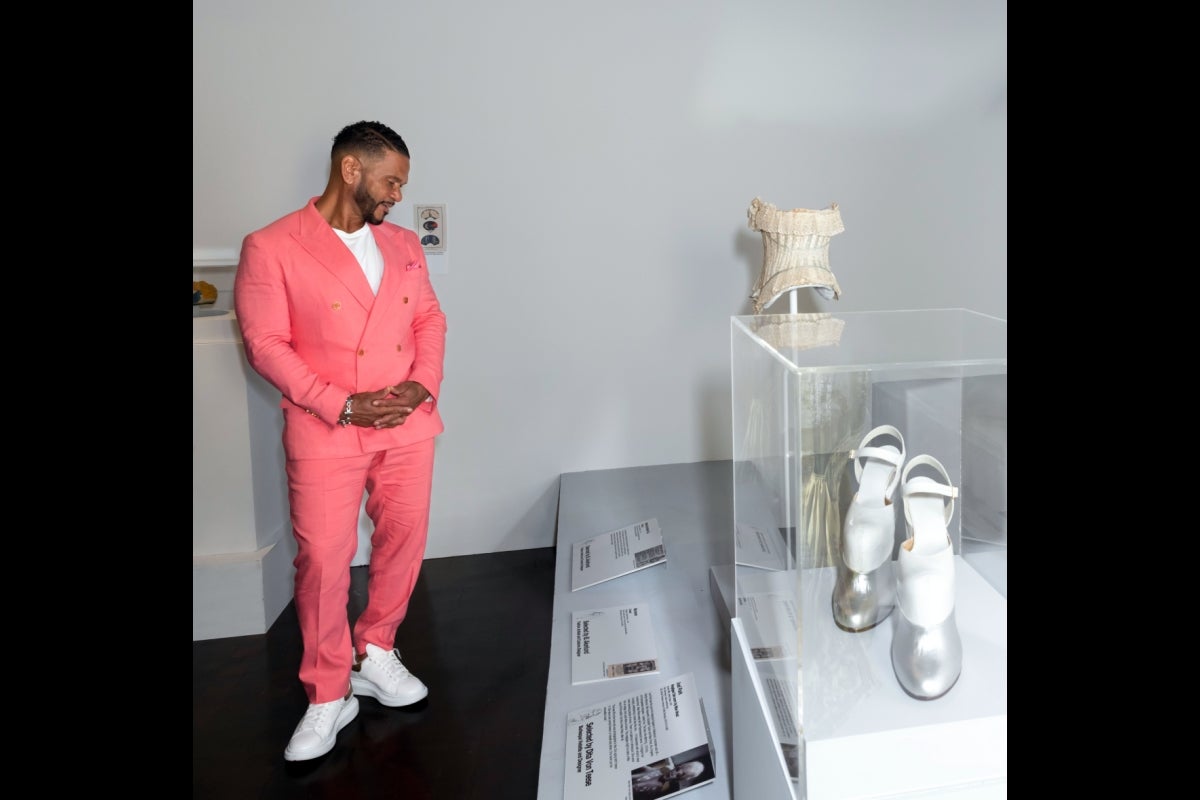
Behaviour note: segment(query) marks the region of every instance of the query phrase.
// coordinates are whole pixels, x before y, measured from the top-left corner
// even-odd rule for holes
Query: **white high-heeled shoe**
[[[844,522],[832,604],[835,623],[844,630],[858,632],[873,628],[886,618],[894,608],[894,581],[892,555],[895,543],[895,508],[892,498],[899,483],[905,455],[905,445],[901,432],[891,425],[881,425],[868,432],[856,450],[851,452],[859,489],[852,500]],[[882,444],[874,440],[891,436],[900,445]]]
[[[936,699],[947,693],[959,679],[962,667],[962,644],[955,620],[955,571],[953,547],[948,531],[958,491],[951,483],[944,466],[931,455],[918,455],[904,467],[902,493],[905,517],[910,538],[901,544],[898,561],[897,614],[891,649],[893,668],[901,686],[909,695],[922,700]],[[936,470],[946,483],[924,476],[909,477],[911,470],[922,465]]]

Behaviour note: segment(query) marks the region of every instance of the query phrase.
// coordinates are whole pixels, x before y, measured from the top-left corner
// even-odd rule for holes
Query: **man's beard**
[[[377,208],[384,202],[372,197],[364,184],[356,190],[355,199],[363,218],[363,220],[366,224],[379,225],[384,219],[376,219],[375,213]],[[386,206],[384,210],[386,215]]]

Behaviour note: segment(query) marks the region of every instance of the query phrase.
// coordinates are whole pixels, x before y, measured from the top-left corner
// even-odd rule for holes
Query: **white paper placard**
[[[601,609],[572,612],[573,655],[572,660],[572,683],[575,685],[636,675],[656,674],[659,670],[656,638],[648,605],[640,603]]]
[[[664,562],[667,558],[660,525],[655,517],[631,525],[574,543],[571,548],[572,564],[571,590],[575,591]]]
[[[563,800],[638,800],[642,798],[669,798],[715,780],[714,755],[705,714],[692,673],[687,673],[568,713],[567,720]]]

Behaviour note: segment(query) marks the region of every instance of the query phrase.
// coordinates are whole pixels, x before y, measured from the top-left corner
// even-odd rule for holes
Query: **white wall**
[[[412,227],[411,203],[447,204],[448,272],[431,275],[448,318],[446,376],[440,401],[447,428],[438,443],[428,557],[549,546],[554,538],[558,475],[564,472],[730,458],[729,316],[751,313],[748,296],[762,262],[761,236],[747,228],[746,210],[755,196],[784,208],[839,206],[847,230],[831,241],[830,263],[843,291],[839,302],[804,294],[802,312],[966,307],[1007,319],[1007,4],[999,0],[788,2],[784,0],[617,0],[588,4],[548,0],[336,3],[316,0],[196,0],[193,4],[193,253],[237,249],[242,235],[299,206],[325,186],[330,140],[342,125],[361,119],[380,119],[402,133],[414,155],[409,190],[391,220]],[[193,275],[223,285],[232,271],[194,268]]]

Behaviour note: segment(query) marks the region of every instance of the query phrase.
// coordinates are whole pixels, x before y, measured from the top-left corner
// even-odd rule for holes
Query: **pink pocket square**
[[[406,271],[410,271],[416,269],[420,269],[422,265],[420,262],[412,262],[406,266]]]

